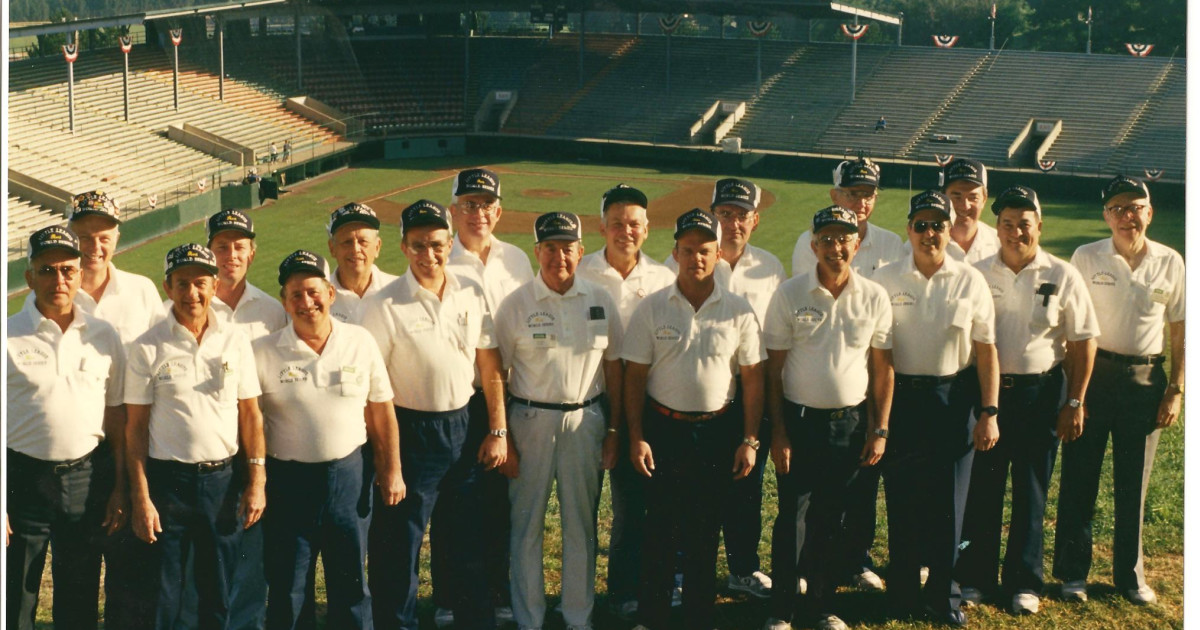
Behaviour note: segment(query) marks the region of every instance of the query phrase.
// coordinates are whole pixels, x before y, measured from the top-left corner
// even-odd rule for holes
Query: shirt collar
[[[1026,270],[1032,270],[1043,269],[1051,267],[1051,263],[1049,255],[1039,246],[1037,251],[1033,260],[1020,270],[1017,274]],[[996,252],[992,257],[991,265],[993,269],[1000,270],[1011,270],[1002,260],[1001,252]]]
[[[923,280],[927,279],[915,265],[914,253],[911,253],[895,264],[903,265],[904,272],[910,275],[913,275]],[[953,265],[963,264],[956,261],[948,254],[944,256],[943,264],[940,267],[929,279],[941,275],[950,273]]]
[[[223,331],[226,325],[226,319],[219,315],[210,304],[207,313],[207,321],[208,327],[201,339],[208,339],[211,333],[219,333]],[[168,318],[167,322],[172,335],[177,338],[182,339],[189,339],[195,341],[195,337],[191,332],[178,322],[173,308],[168,309]],[[217,301],[214,295],[213,302]]]
[[[46,317],[37,309],[35,296],[31,291],[27,296],[20,312],[26,318],[34,330],[42,331],[45,326],[47,330],[51,329],[57,334],[62,334],[63,332],[56,323]],[[82,329],[86,328],[87,323],[84,311],[72,303],[73,317],[67,329]]]
[[[719,282],[714,282],[714,290],[706,299],[699,309],[696,309],[697,312],[710,304],[715,304],[721,300],[725,291]],[[670,284],[670,292],[667,298],[681,301],[691,309],[691,305],[686,296],[683,296],[677,281]]]
[[[815,268],[804,276],[802,288],[806,293],[820,292],[827,295],[831,293],[820,283],[817,269]],[[855,293],[859,290],[858,273],[851,269],[849,278],[843,294],[850,293]]]
[[[546,299],[565,298],[588,294],[586,288],[581,286],[581,282],[577,273],[575,276],[572,285],[565,293],[560,294],[548,287],[545,282],[540,272],[535,275],[534,282],[534,289],[535,299],[541,301]]]
[[[295,326],[294,321],[286,325],[280,335],[276,343],[277,347],[308,353],[317,356],[317,353],[306,343],[300,340],[295,330]],[[327,349],[334,342],[340,327],[344,325],[334,317],[330,316],[331,327],[331,332],[325,346]]]
[[[1160,244],[1151,240],[1146,237],[1146,253],[1145,258],[1154,258],[1165,255],[1165,252],[1160,248]],[[1105,244],[1104,250],[1107,255],[1116,257],[1120,256],[1115,247],[1115,243],[1112,236],[1104,240]]]
[[[380,288],[381,282],[381,272],[374,263],[371,268],[370,279],[367,289],[372,290]],[[329,279],[336,291],[351,291],[340,283],[339,277],[336,268]]]
[[[413,274],[410,266],[400,278],[401,284],[406,290],[408,296],[414,298],[419,298],[422,294],[433,296],[436,300],[437,296],[430,291],[423,288]],[[446,280],[445,290],[443,292],[443,299],[450,292],[459,290],[460,284],[454,273],[447,269],[443,268]]]
[[[448,262],[460,263],[469,261],[480,266],[486,266],[479,256],[467,249],[460,240],[460,235],[456,233],[453,238],[451,251],[448,257]],[[489,237],[489,261],[503,256],[498,254],[502,249],[497,245],[499,241],[493,233]]]

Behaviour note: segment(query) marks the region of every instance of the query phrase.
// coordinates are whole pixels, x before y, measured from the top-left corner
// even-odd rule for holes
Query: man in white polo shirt
[[[494,341],[492,321],[479,284],[445,269],[451,244],[449,212],[441,205],[422,199],[405,208],[401,216],[402,250],[410,265],[404,275],[366,300],[363,324],[376,340],[388,369],[401,436],[401,452],[406,498],[394,507],[379,506],[371,521],[368,546],[372,564],[369,577],[376,629],[417,630],[416,610],[420,551],[426,527],[437,503],[443,504],[452,575],[453,610],[456,627],[477,630],[493,630],[494,609],[483,570],[488,537],[484,530],[494,526],[480,506],[482,476],[504,463],[508,451],[500,354]],[[477,368],[481,376],[489,423],[481,425],[470,424],[467,406],[474,393],[472,382]]]
[[[1184,388],[1185,274],[1183,258],[1175,251],[1146,237],[1154,213],[1147,184],[1136,178],[1117,176],[1103,190],[1104,218],[1113,236],[1078,248],[1070,261],[1080,271],[1095,304],[1100,327],[1094,371],[1085,400],[1087,418],[1081,438],[1064,445],[1053,574],[1063,581],[1063,597],[1068,600],[1085,601],[1092,554],[1092,526],[1106,444],[1112,435],[1114,500],[1113,583],[1119,592],[1137,606],[1156,602],[1156,594],[1146,582],[1141,545],[1145,497],[1160,433],[1179,417]],[[1169,332],[1171,369],[1169,376],[1164,369],[1164,321]]]
[[[256,255],[257,247],[253,222],[247,214],[237,209],[225,209],[211,216],[207,221],[208,246],[216,257],[219,275],[213,307],[220,315],[227,317],[234,323],[246,326],[251,340],[257,339],[284,326],[286,322],[286,315],[278,299],[248,282],[247,275]]]
[[[267,628],[315,627],[314,564],[319,553],[324,567],[328,625],[339,628],[372,628],[371,601],[365,574],[372,468],[385,505],[395,505],[405,493],[399,462],[399,435],[391,401],[393,396],[381,353],[368,331],[354,324],[344,324],[329,315],[335,298],[326,261],[314,253],[300,249],[284,259],[279,268],[280,293],[292,324],[253,342],[256,364],[263,391],[262,404],[267,451],[267,496],[271,509],[265,514],[265,572],[269,588]]]
[[[614,302],[605,290],[575,275],[583,249],[580,217],[570,213],[556,212],[541,215],[535,223],[535,251],[541,268],[537,277],[506,298],[496,313],[496,337],[506,368],[510,368],[508,418],[514,449],[505,465],[518,473],[510,479],[513,611],[519,628],[542,628],[546,609],[543,572],[545,518],[551,489],[556,487],[562,525],[562,615],[569,630],[591,629],[595,593],[596,509],[602,484],[602,467],[611,469],[617,456],[616,428],[621,410],[622,367],[619,357],[622,331]],[[606,415],[601,404],[604,393],[618,402]]]
[[[173,303],[169,315],[130,344],[125,380],[125,401],[128,409],[127,452],[135,535],[148,545],[145,578],[156,584],[156,627],[169,627],[180,614],[186,545],[192,545],[200,627],[224,627],[228,620],[233,580],[239,563],[241,532],[258,522],[265,506],[265,444],[257,398],[261,393],[249,337],[242,328],[217,315],[211,307],[217,281],[216,258],[209,249],[193,243],[171,249],[166,256],[164,289]]]
[[[965,626],[966,616],[960,608],[960,591],[951,573],[956,559],[974,449],[989,450],[1000,436],[996,422],[998,378],[994,328],[994,306],[981,272],[946,256],[951,205],[944,193],[932,189],[911,198],[907,230],[913,255],[880,268],[873,278],[887,290],[892,307],[895,383],[887,453],[882,463],[888,514],[890,563],[887,589],[893,612],[898,615],[928,615],[935,621],[954,626]],[[920,566],[927,562],[930,574],[922,592]]]
[[[881,174],[879,165],[867,157],[851,161],[842,161],[833,171],[833,187],[829,192],[833,204],[854,211],[858,220],[859,248],[851,264],[855,272],[864,278],[870,279],[878,268],[904,256],[901,237],[870,222],[878,196]],[[845,524],[850,566],[848,576],[852,585],[865,591],[883,591],[883,582],[874,570],[874,565],[869,553],[874,543],[876,524],[876,509],[880,470],[878,466],[861,470],[850,489]],[[791,273],[793,277],[815,270],[817,260],[811,249],[812,233],[807,231],[798,238],[793,252]]]
[[[649,223],[647,215],[648,199],[642,191],[625,184],[619,184],[602,195],[600,230],[606,244],[600,251],[584,255],[578,267],[578,276],[604,288],[614,300],[622,329],[627,325],[634,310],[647,296],[674,283],[675,273],[645,254],[641,249],[648,235]],[[645,521],[645,479],[634,468],[629,456],[628,432],[620,413],[612,417],[618,432],[606,438],[617,440],[618,454],[615,465],[609,473],[612,516],[608,559],[607,590],[610,605],[617,616],[627,621],[636,612]],[[620,407],[621,400],[610,396],[611,405]]]
[[[154,282],[148,278],[117,269],[112,261],[117,250],[120,234],[120,211],[115,201],[99,190],[77,195],[72,199],[68,226],[79,237],[83,277],[80,289],[75,295],[75,302],[87,313],[105,321],[117,329],[124,343],[130,342],[166,314]]]
[[[52,616],[55,627],[97,628],[101,556],[106,538],[127,522],[128,499],[123,453],[125,410],[123,403],[124,353],[119,335],[109,324],[86,313],[73,302],[82,278],[79,243],[73,232],[56,225],[36,231],[29,239],[29,264],[24,276],[34,298],[7,320],[6,421],[8,495],[6,517],[6,620],[8,629],[33,630],[48,546],[53,546],[52,575],[55,588]]]
[[[720,529],[733,480],[745,478],[754,468],[763,401],[763,352],[759,327],[750,303],[718,284],[713,276],[719,255],[720,226],[713,214],[695,208],[677,218],[673,255],[681,268],[676,283],[651,295],[636,308],[624,338],[622,356],[626,360],[625,411],[630,427],[631,457],[637,470],[648,479],[646,533],[638,614],[642,628],[663,629],[668,628],[676,552],[682,551],[684,628],[711,628],[714,620],[716,587],[715,571]],[[741,374],[744,398],[740,415],[731,412],[737,373]]]
[[[778,589],[772,593],[771,618],[764,627],[768,630],[788,630],[793,617],[810,616],[821,630],[840,630],[847,627],[833,611],[832,598],[844,573],[845,541],[842,529],[847,490],[860,470],[878,463],[886,447],[893,382],[891,350],[892,320],[888,295],[880,285],[856,275],[851,266],[857,247],[857,218],[852,211],[832,205],[813,216],[811,248],[817,256],[817,268],[784,282],[771,301],[763,328],[768,353],[766,398],[775,433],[772,451],[781,496],[772,541],[772,566],[777,583],[794,585],[799,574],[798,556],[806,554],[807,600],[800,606],[793,589]]]
[[[362,317],[362,300],[397,278],[381,271],[375,264],[382,247],[382,240],[379,235],[380,222],[375,212],[366,204],[351,202],[331,212],[327,230],[329,235],[328,244],[329,251],[337,265],[329,280],[337,294],[337,300],[329,307],[330,315],[342,322],[359,324]]]
[[[1000,438],[995,448],[975,454],[962,536],[963,548],[955,570],[965,604],[996,594],[1005,493],[1010,464],[1012,469],[1012,513],[1002,574],[1003,601],[1010,602],[1013,614],[1038,613],[1043,580],[1043,528],[1048,490],[1060,439],[1066,444],[1077,438],[1084,425],[1082,402],[1091,372],[1099,326],[1085,284],[1076,268],[1040,248],[1042,213],[1036,192],[1026,186],[1014,186],[1003,191],[992,206],[1003,241],[999,253],[974,265],[986,278],[996,309],[996,342],[1000,372],[999,418]]]
[[[952,201],[953,217],[950,232],[951,241],[947,247],[947,254],[956,259],[972,265],[997,253],[1001,247],[997,230],[979,219],[988,201],[988,178],[985,164],[975,159],[959,158],[950,162],[941,173],[942,192]]]

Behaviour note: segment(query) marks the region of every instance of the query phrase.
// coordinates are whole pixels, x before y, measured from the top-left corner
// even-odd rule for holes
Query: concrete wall
[[[342,136],[355,135],[361,130],[361,124],[356,124],[357,121],[349,120],[347,114],[314,98],[305,96],[289,97],[284,104],[287,109],[319,124]]]
[[[8,172],[9,193],[47,208],[57,210],[65,215],[67,206],[74,194],[69,191],[57,187],[27,175],[15,171],[10,168]]]
[[[250,148],[201,129],[188,123],[181,125],[168,125],[168,137],[172,140],[196,149],[239,167],[255,163],[255,151]]]

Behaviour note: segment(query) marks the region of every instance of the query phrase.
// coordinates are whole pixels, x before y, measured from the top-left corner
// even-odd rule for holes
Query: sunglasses
[[[943,232],[946,228],[946,221],[936,221],[918,220],[913,223],[913,230],[918,233],[923,233],[930,229],[937,233]]]

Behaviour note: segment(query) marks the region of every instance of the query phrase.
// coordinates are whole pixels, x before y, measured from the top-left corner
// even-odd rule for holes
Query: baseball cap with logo
[[[880,168],[876,163],[868,158],[860,158],[852,161],[843,161],[834,169],[833,174],[834,186],[841,188],[858,185],[867,185],[878,187],[880,183]]]
[[[1148,188],[1144,181],[1138,178],[1122,175],[1118,175],[1108,182],[1102,192],[1102,203],[1106,205],[1110,200],[1118,195],[1125,193],[1137,193],[1139,197],[1149,199],[1150,195]]]
[[[116,201],[105,193],[99,190],[82,193],[74,196],[69,205],[69,220],[73,221],[84,216],[93,215],[103,216],[119,224],[121,223],[119,206]]]
[[[925,210],[933,210],[942,213],[948,218],[952,216],[952,207],[950,199],[943,193],[935,189],[930,189],[913,196],[910,200],[910,208],[907,216],[910,220],[919,212]]]
[[[422,199],[405,208],[401,214],[401,231],[403,235],[413,228],[432,225],[445,229],[450,229],[450,218],[448,210],[443,206],[430,200]]]
[[[714,208],[719,205],[732,204],[750,211],[756,210],[761,200],[761,188],[752,182],[743,179],[733,178],[726,178],[717,181],[714,187],[713,197],[710,208]]]
[[[677,217],[676,228],[674,235],[674,239],[678,240],[686,231],[693,229],[700,229],[705,231],[712,235],[716,239],[720,240],[720,230],[718,221],[711,212],[699,208],[695,208]]]
[[[314,274],[322,278],[328,278],[330,274],[329,267],[325,259],[316,253],[301,249],[287,256],[279,266],[278,281],[281,286],[285,285],[288,279],[292,274],[302,272]]]
[[[602,213],[606,211],[609,206],[618,203],[631,203],[639,206],[643,208],[648,208],[648,200],[645,194],[641,191],[625,184],[621,183],[605,192],[602,198]]]
[[[845,227],[853,231],[857,231],[858,227],[857,215],[851,210],[839,206],[833,205],[817,211],[814,215],[812,221],[812,233],[817,234],[824,228],[835,225]]]
[[[190,265],[200,266],[214,275],[219,273],[215,256],[208,248],[196,243],[189,243],[172,248],[166,255],[164,272],[167,276],[183,267]]]
[[[501,186],[499,176],[491,170],[480,168],[462,170],[456,175],[453,186],[452,195],[457,196],[476,194],[489,194],[501,199]]]
[[[956,181],[967,181],[982,186],[987,187],[987,171],[985,165],[977,160],[966,158],[960,158],[952,161],[944,168],[940,175],[942,189]]]
[[[341,226],[352,223],[363,223],[373,229],[379,230],[381,224],[374,210],[365,204],[357,202],[351,202],[331,212],[327,230],[331,237]]]
[[[539,216],[535,223],[535,235],[536,243],[552,240],[578,241],[582,239],[582,232],[581,223],[577,215],[567,212],[551,212]]]
[[[28,256],[30,260],[51,249],[64,249],[76,257],[81,257],[78,238],[73,232],[66,228],[56,225],[46,227],[36,231],[29,237],[29,252]]]
[[[1033,189],[1022,185],[1016,185],[1008,188],[1001,192],[993,203],[991,208],[994,214],[999,215],[1005,208],[1025,208],[1033,210],[1040,216],[1041,209],[1037,194]]]
[[[214,237],[220,232],[230,230],[241,232],[251,239],[255,238],[253,222],[248,215],[239,210],[230,208],[220,211],[209,218],[207,224],[208,241],[210,245]]]

